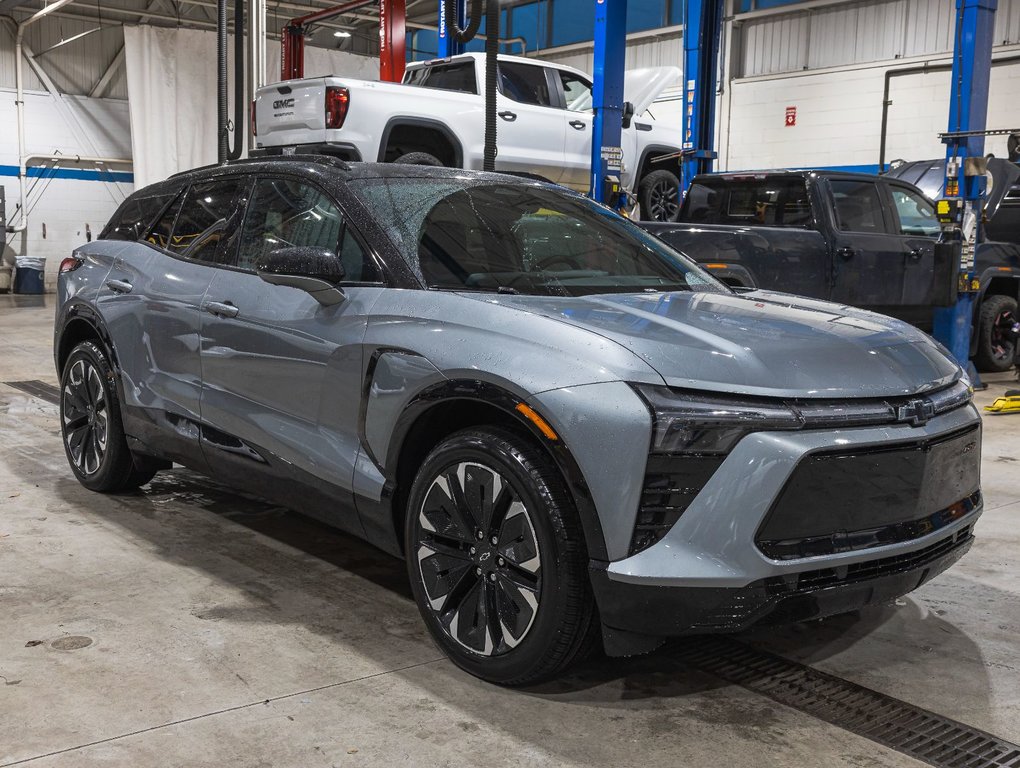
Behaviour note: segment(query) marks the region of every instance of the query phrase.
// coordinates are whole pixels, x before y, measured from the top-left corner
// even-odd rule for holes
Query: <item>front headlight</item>
[[[804,424],[803,420],[793,408],[774,401],[732,398],[682,392],[659,386],[635,385],[636,390],[648,404],[654,415],[654,426],[652,452],[662,454],[683,454],[716,455],[728,453],[739,440],[750,432],[800,429]]]

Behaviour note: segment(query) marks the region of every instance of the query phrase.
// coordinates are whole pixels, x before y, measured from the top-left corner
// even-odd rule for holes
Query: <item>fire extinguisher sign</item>
[[[787,106],[785,110],[785,127],[792,127],[796,125],[797,110],[797,106]]]

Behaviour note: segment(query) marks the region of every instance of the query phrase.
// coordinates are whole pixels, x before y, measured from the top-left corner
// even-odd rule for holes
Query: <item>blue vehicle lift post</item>
[[[687,190],[696,174],[711,172],[717,154],[714,150],[715,110],[718,75],[718,58],[725,0],[683,0],[683,35],[684,57],[683,66],[684,88],[683,151],[681,165],[683,190]]]
[[[948,132],[941,135],[947,146],[947,161],[944,193],[950,204],[946,208],[960,232],[962,240],[958,296],[955,305],[935,310],[933,335],[947,347],[961,366],[968,368],[974,305],[979,289],[974,263],[975,247],[981,233],[981,217],[985,192],[984,155],[988,97],[997,0],[956,0],[957,13]]]
[[[464,45],[456,40],[446,23],[445,4],[444,0],[439,0],[439,9],[437,54],[438,58],[447,58],[461,54],[464,50]],[[457,26],[463,28],[466,24],[466,0],[457,0]]]
[[[624,82],[626,39],[626,14],[627,0],[595,0],[594,55],[592,100],[594,109],[590,183],[590,195],[594,200],[612,205],[620,189],[620,176],[622,164],[622,128],[624,113]]]

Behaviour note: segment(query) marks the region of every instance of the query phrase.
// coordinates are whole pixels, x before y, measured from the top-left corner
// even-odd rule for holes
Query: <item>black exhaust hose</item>
[[[227,0],[217,0],[217,150],[217,162],[221,164],[226,163],[228,152],[227,119],[228,112],[227,99]]]
[[[467,28],[461,29],[458,24],[457,0],[441,0],[444,4],[444,12],[448,34],[452,31],[454,39],[458,42],[465,43],[473,39],[476,35],[480,27],[482,16],[482,5],[480,0],[473,0],[470,5],[470,11]]]
[[[487,0],[485,54],[485,123],[483,157],[483,171],[496,171],[497,141],[497,57],[499,49],[500,21],[499,0]],[[474,5],[480,5],[479,1]]]
[[[245,144],[246,106],[244,97],[245,89],[245,77],[244,0],[234,0],[234,108],[233,131],[233,147],[229,149],[227,156],[229,160],[235,160],[241,157]]]

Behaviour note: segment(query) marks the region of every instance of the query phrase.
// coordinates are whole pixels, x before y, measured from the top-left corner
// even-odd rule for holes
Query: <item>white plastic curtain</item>
[[[210,31],[142,26],[130,26],[124,28],[125,50],[135,187],[139,188],[163,179],[176,172],[217,162],[216,124],[216,52],[215,33]],[[305,76],[313,77],[333,74],[371,80],[378,80],[379,61],[375,58],[307,46],[305,50]],[[267,41],[267,77],[270,83],[279,81],[280,47],[277,42]],[[228,46],[228,88],[231,98],[229,116],[233,117],[233,41],[231,37]],[[243,111],[247,122],[249,112],[247,108]]]

